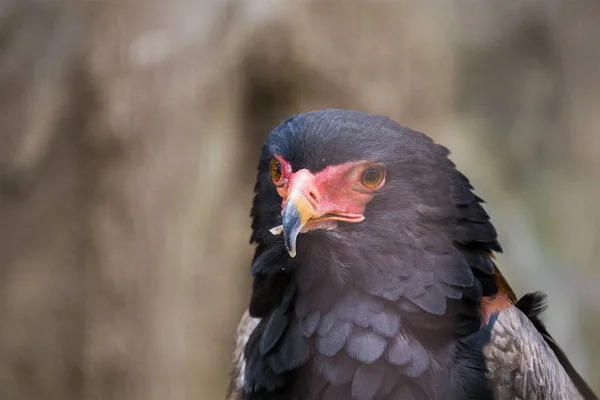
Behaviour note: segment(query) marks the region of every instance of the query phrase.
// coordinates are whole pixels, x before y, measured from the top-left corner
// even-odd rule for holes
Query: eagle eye
[[[386,174],[386,170],[384,166],[380,165],[372,165],[363,171],[361,176],[360,181],[366,188],[371,189],[375,189],[382,185],[385,179]]]
[[[280,186],[282,183],[282,167],[280,162],[274,157],[273,157],[270,163],[270,168],[269,166],[271,176],[273,181],[276,186]]]

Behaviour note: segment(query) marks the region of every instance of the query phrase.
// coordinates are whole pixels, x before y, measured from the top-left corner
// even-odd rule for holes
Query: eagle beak
[[[336,188],[320,183],[313,174],[304,169],[295,173],[291,179],[288,192],[284,199],[282,214],[282,225],[270,229],[271,233],[275,235],[283,234],[284,242],[287,250],[291,257],[296,257],[296,241],[300,233],[318,229],[330,229],[335,227],[338,222],[360,222],[364,220],[363,211],[365,206],[359,203],[353,206],[352,201],[348,202],[348,197],[338,198]]]
[[[296,253],[296,242],[298,235],[310,219],[319,216],[314,207],[311,203],[303,194],[298,191],[292,191],[288,197],[282,213],[282,231],[286,248],[291,257],[295,257]]]

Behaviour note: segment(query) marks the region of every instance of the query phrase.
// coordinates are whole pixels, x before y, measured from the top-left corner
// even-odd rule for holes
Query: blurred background
[[[327,107],[351,108],[382,114],[430,135],[453,151],[453,160],[473,182],[498,229],[505,252],[498,264],[520,295],[537,289],[549,293],[550,311],[545,315],[550,330],[586,378],[600,392],[600,272],[597,265],[600,249],[600,2],[593,0],[388,0],[369,1],[221,0],[94,0],[84,1],[0,0],[0,398],[11,400],[115,399],[119,400],[220,399],[225,395],[233,333],[249,297],[249,211],[260,145],[270,130],[290,114]]]

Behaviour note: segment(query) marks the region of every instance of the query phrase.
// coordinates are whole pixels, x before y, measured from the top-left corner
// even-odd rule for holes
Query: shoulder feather
[[[496,389],[497,400],[512,399],[580,399],[591,400],[597,398],[576,372],[562,351],[548,333],[538,317],[544,307],[545,296],[538,294],[524,296],[515,306],[508,307],[497,313],[497,317],[490,320],[492,324],[490,343],[483,348],[489,377]]]

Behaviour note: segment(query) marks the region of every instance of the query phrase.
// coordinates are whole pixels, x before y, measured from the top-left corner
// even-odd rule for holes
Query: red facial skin
[[[335,227],[336,221],[355,222],[360,222],[364,220],[364,211],[365,207],[375,194],[385,183],[385,174],[379,184],[375,187],[370,188],[361,183],[361,177],[364,171],[377,164],[369,161],[358,161],[329,166],[315,174],[305,169],[293,173],[291,166],[283,157],[275,154],[274,158],[281,164],[281,177],[274,183],[279,194],[282,198],[282,211],[293,192],[299,213],[300,213],[306,221],[302,231],[306,231],[319,228]]]

